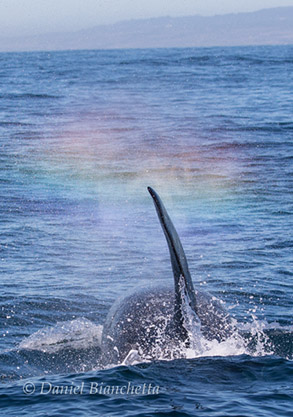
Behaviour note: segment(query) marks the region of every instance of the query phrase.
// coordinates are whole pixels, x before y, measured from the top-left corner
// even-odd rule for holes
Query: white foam
[[[158,360],[171,360],[179,358],[193,359],[203,357],[213,357],[217,356],[222,357],[237,356],[245,354],[256,357],[269,355],[274,352],[270,348],[269,338],[264,331],[267,327],[267,323],[252,316],[252,321],[240,327],[234,319],[235,332],[230,337],[225,340],[220,342],[216,340],[207,340],[198,329],[198,327],[189,327],[188,332],[191,339],[191,346],[187,347],[182,343],[180,348],[170,345],[169,348],[164,344],[163,340],[159,343],[157,348],[152,353],[151,357],[137,355],[135,351],[130,351],[123,364],[132,365],[142,362],[148,362],[152,361],[154,356]],[[236,329],[237,327],[249,334],[249,337],[243,337]],[[253,338],[253,346],[249,345]],[[194,330],[196,334],[191,334]],[[196,343],[193,342],[195,337]]]
[[[80,318],[74,320],[56,323],[56,325],[51,327],[46,327],[34,333],[30,336],[24,339],[18,346],[19,349],[36,350],[49,353],[53,353],[61,350],[70,348],[75,349],[85,349],[101,345],[102,332],[103,326],[101,325],[96,325],[90,321],[84,318]]]

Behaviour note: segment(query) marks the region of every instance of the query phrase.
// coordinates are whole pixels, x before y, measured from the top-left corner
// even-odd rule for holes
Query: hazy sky
[[[200,14],[207,15],[252,11],[267,8],[283,6],[293,6],[293,0],[195,0],[0,0],[0,37],[7,36],[27,35],[50,32],[79,30],[101,24],[113,23],[122,20],[163,16],[179,16]]]

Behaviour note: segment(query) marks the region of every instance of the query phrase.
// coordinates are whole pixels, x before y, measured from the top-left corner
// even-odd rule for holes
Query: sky
[[[13,37],[53,32],[60,32],[75,31],[96,26],[102,24],[109,24],[124,20],[168,16],[208,15],[254,11],[267,8],[286,6],[293,6],[293,0],[176,0],[0,0],[0,37]]]

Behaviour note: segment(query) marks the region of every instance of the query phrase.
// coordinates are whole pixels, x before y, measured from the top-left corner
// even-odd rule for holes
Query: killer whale
[[[168,245],[174,280],[174,286],[151,286],[134,290],[117,300],[110,309],[103,327],[102,342],[102,352],[103,362],[110,364],[117,364],[128,363],[132,358],[142,360],[180,357],[182,349],[194,342],[193,333],[200,332],[202,336],[208,340],[222,341],[228,338],[235,330],[230,317],[217,299],[208,293],[194,288],[185,253],[177,232],[159,196],[153,188],[147,187],[152,198],[163,231]]]

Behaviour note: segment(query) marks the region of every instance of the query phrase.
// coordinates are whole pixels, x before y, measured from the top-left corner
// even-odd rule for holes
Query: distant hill
[[[279,7],[281,8],[266,9],[255,12],[234,14],[218,15],[212,17],[194,16],[173,18],[169,17],[125,21],[110,25],[101,25],[90,29],[69,33],[50,33],[32,37],[14,38],[0,38],[0,51],[62,50],[91,49],[177,47],[226,46],[293,44],[293,7]]]

